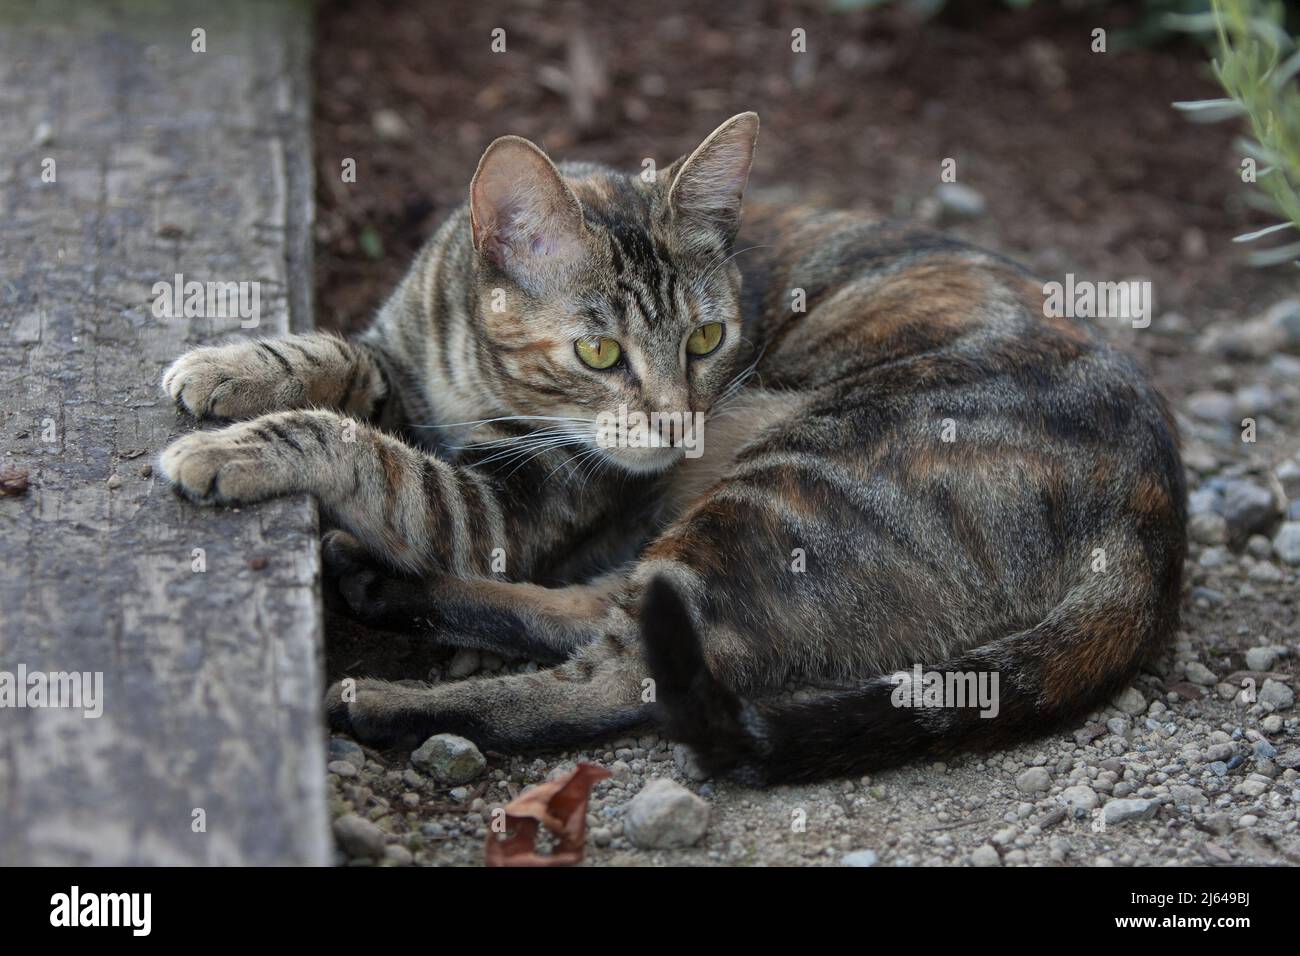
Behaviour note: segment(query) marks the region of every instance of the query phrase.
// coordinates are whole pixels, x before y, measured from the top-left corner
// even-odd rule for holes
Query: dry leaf
[[[489,833],[486,848],[486,865],[491,866],[558,866],[573,865],[582,861],[586,832],[586,811],[591,789],[599,781],[612,775],[607,769],[588,763],[580,763],[571,774],[527,789],[504,807],[505,819],[505,834]],[[536,847],[539,826],[545,826],[558,840],[554,850],[550,855],[537,854]]]
[[[29,487],[28,473],[20,469],[7,468],[0,471],[0,496],[17,496],[25,494]]]

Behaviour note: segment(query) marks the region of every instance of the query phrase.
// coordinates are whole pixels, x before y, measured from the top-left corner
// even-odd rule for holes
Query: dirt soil
[[[398,0],[379,4],[327,0],[318,6],[315,138],[318,185],[316,285],[318,325],[345,331],[363,327],[444,215],[463,201],[478,157],[490,139],[510,132],[532,138],[558,159],[593,159],[637,171],[646,157],[664,167],[734,112],[756,109],[763,123],[750,193],[924,221],[1019,259],[1046,278],[1149,279],[1157,315],[1150,329],[1118,331],[1117,337],[1141,355],[1178,411],[1187,433],[1192,488],[1250,476],[1267,485],[1271,469],[1300,450],[1295,363],[1264,351],[1228,357],[1211,346],[1209,327],[1244,323],[1300,289],[1294,267],[1250,269],[1230,237],[1268,223],[1246,203],[1233,124],[1193,125],[1169,103],[1220,95],[1195,44],[1091,53],[1090,31],[1100,25],[1116,38],[1126,25],[1123,11],[1071,17],[1044,3],[1024,13],[975,3],[976,14],[921,23],[892,11],[833,12],[829,3],[633,4],[622,5]],[[615,780],[597,786],[589,864],[837,862],[851,851],[870,851],[880,863],[1300,863],[1300,783],[1286,761],[1300,739],[1296,710],[1231,699],[1249,648],[1277,648],[1271,678],[1297,686],[1296,570],[1270,557],[1267,535],[1247,547],[1193,546],[1180,644],[1136,682],[1143,708],[1100,711],[1086,724],[1012,751],[940,765],[919,765],[867,779],[757,792],[726,783],[693,781],[668,744],[652,736],[573,754],[489,758],[487,774],[470,790],[452,794],[409,771],[405,754],[370,752],[356,759],[359,775],[332,775],[336,813],[366,815],[386,831],[394,862],[481,863],[483,822],[513,792],[585,757],[615,768]],[[626,800],[653,775],[671,776],[706,796],[713,816],[708,835],[694,849],[652,852],[633,848],[620,829]],[[400,636],[369,634],[336,618],[328,647],[330,675],[436,678],[502,662],[458,659]],[[1120,795],[1154,802],[1156,816],[1098,829],[1091,809],[1076,813],[1065,788],[1083,784],[1102,802]],[[1227,416],[1260,412],[1259,441],[1242,444],[1225,422],[1189,410],[1189,397],[1208,390],[1237,399]],[[943,159],[956,159],[958,180],[984,198],[984,211],[968,216],[935,198]],[[1030,790],[1018,781],[1035,766],[1047,772],[1048,786]],[[791,30],[805,29],[808,53],[791,53]],[[507,52],[490,52],[491,32],[505,29]],[[343,183],[340,163],[355,158],[358,181]],[[1216,680],[1191,680],[1192,663],[1208,665]],[[1279,580],[1257,565],[1281,563]]]

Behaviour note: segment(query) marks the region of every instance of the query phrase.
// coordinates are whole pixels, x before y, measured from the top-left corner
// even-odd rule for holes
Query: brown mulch
[[[449,210],[463,201],[479,154],[493,137],[511,132],[533,138],[558,158],[595,159],[637,171],[647,156],[662,166],[692,147],[720,121],[741,110],[757,109],[764,125],[751,188],[776,196],[906,217],[935,189],[942,158],[956,158],[959,178],[987,198],[987,215],[954,231],[1020,258],[1046,276],[1072,271],[1107,279],[1146,277],[1154,281],[1157,311],[1179,310],[1198,327],[1221,311],[1231,316],[1262,307],[1285,276],[1246,268],[1229,238],[1262,221],[1245,205],[1232,124],[1197,126],[1169,107],[1174,100],[1218,95],[1201,48],[1192,42],[1096,54],[1089,51],[1091,29],[1101,24],[1117,37],[1124,10],[1069,16],[1044,3],[1022,12],[976,3],[975,14],[920,23],[893,9],[836,13],[829,3],[737,2],[713,6],[672,0],[651,4],[325,1],[318,10],[315,137],[318,178],[317,275],[318,324],[326,328],[362,327],[402,274],[414,252]],[[808,53],[791,53],[791,30],[806,30]],[[357,183],[341,182],[342,159],[356,159]],[[492,30],[506,30],[506,53],[490,51]]]

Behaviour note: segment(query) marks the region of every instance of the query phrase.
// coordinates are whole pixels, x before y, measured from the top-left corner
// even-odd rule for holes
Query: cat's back
[[[883,425],[891,416],[897,425],[919,425],[930,413],[941,412],[968,423],[998,418],[1072,444],[1114,440],[1137,424],[1167,439],[1168,450],[1176,449],[1176,429],[1163,401],[1136,360],[1112,344],[1093,319],[1048,314],[1043,283],[1013,260],[949,237],[909,225],[805,208],[759,205],[746,211],[747,226],[739,241],[747,335],[763,353],[759,365],[763,385],[820,394],[824,402],[847,411],[867,405]]]
[[[1045,315],[1043,283],[1004,257],[910,226],[806,209],[757,206],[746,210],[748,226],[740,238],[747,334],[762,352],[755,381],[768,394],[802,396],[798,415],[767,431],[739,455],[742,470],[769,461],[817,489],[828,536],[858,511],[893,538],[929,542],[916,548],[953,566],[962,554],[972,568],[998,569],[969,590],[972,603],[984,588],[1011,604],[1030,596],[1026,617],[1050,605],[1093,550],[1134,533],[1151,553],[1151,573],[1172,581],[1184,546],[1185,490],[1174,421],[1161,397],[1135,359],[1113,346],[1092,320]]]

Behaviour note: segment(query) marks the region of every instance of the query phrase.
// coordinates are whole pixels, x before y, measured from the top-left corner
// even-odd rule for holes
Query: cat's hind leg
[[[370,679],[342,680],[329,689],[325,702],[331,727],[374,746],[414,747],[433,734],[447,732],[465,736],[483,748],[509,752],[568,747],[645,724],[652,720],[647,669],[638,651],[611,639],[582,648],[567,663],[549,670],[418,687]]]
[[[591,583],[554,588],[490,577],[460,577],[444,574],[417,576],[395,573],[352,536],[339,530],[326,534],[321,551],[328,595],[337,594],[348,615],[363,623],[402,633],[421,635],[436,643],[541,661],[561,661],[577,649],[609,635],[631,635],[636,625],[621,599],[626,579],[616,574]]]

